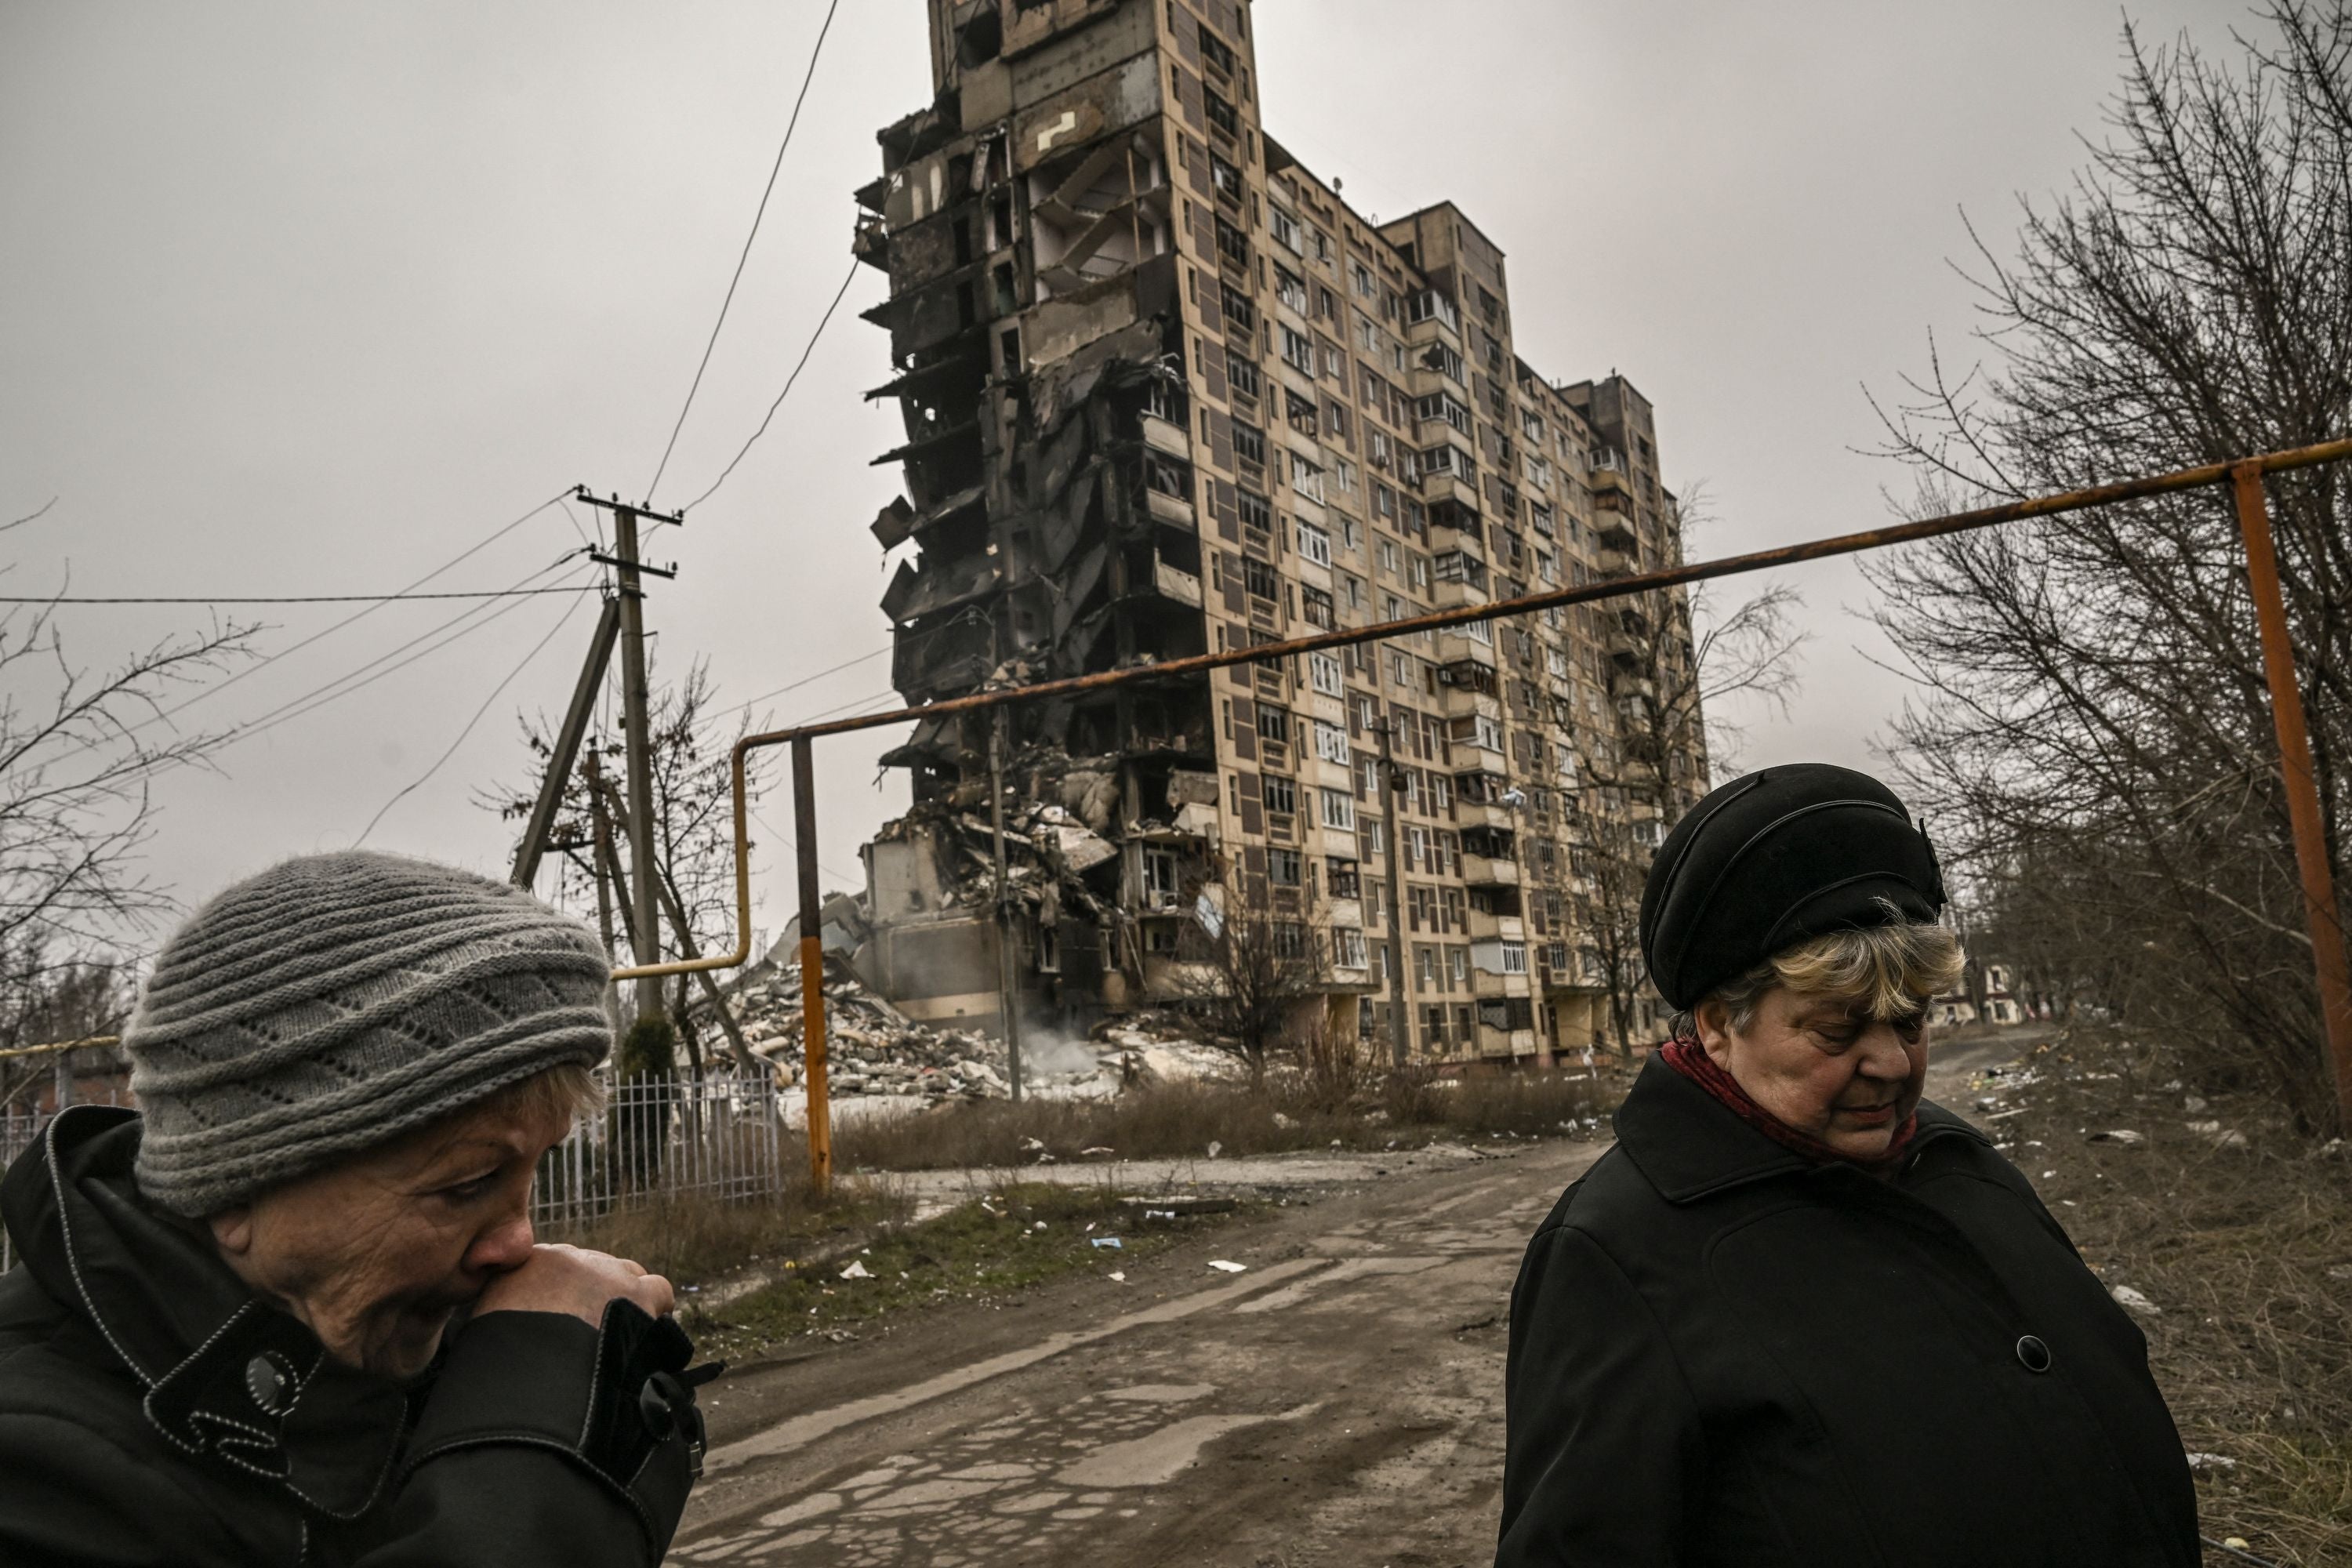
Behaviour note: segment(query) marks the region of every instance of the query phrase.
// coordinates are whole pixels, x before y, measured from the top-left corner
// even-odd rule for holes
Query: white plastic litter
[[[873,1277],[861,1261],[853,1260],[846,1268],[841,1270],[838,1277],[843,1279],[866,1279]]]
[[[1213,1269],[1227,1273],[1235,1274],[1246,1271],[1247,1265],[1229,1260],[1220,1259],[1212,1259],[1208,1266]]]
[[[2151,1301],[2144,1293],[2129,1286],[2118,1285],[2110,1288],[2110,1293],[2114,1300],[2129,1310],[2148,1315],[2160,1315],[2163,1310]]]

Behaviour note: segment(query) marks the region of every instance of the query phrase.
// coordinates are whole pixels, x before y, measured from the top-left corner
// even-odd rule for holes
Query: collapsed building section
[[[1374,228],[1261,131],[1247,7],[1232,0],[929,0],[935,101],[880,133],[884,174],[862,191],[856,254],[889,276],[890,297],[866,315],[889,331],[894,375],[872,393],[902,407],[904,492],[872,524],[898,564],[882,603],[895,627],[894,684],[917,705],[1006,684],[1097,673],[1494,597],[1664,558],[1675,549],[1646,405],[1622,379],[1553,387],[1512,350],[1501,252],[1449,204]],[[870,934],[860,964],[910,1017],[991,1024],[999,1011],[1002,929],[1024,1005],[1080,1016],[1179,994],[1188,981],[1187,933],[1236,900],[1272,912],[1276,939],[1312,952],[1328,997],[1429,1057],[1528,1057],[1591,1037],[1593,954],[1577,938],[1579,813],[1634,809],[1578,789],[1580,760],[1617,722],[1610,622],[1564,612],[1538,627],[1485,627],[922,721],[885,760],[911,773],[913,807],[866,848]],[[1403,1007],[1387,1006],[1385,902],[1408,912]],[[1372,731],[1389,722],[1402,767],[1396,821],[1382,816]],[[1622,488],[1622,531],[1597,533],[1602,496]],[[1677,791],[1704,788],[1703,754],[1675,760]],[[1000,910],[993,807],[1003,805],[1007,869]],[[1385,885],[1391,834],[1405,885]]]

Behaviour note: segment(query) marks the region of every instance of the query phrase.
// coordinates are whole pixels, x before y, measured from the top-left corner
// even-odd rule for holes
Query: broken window
[[[1233,424],[1233,440],[1237,460],[1255,467],[1262,467],[1265,458],[1266,448],[1265,433],[1258,426],[1236,419]]]
[[[1416,402],[1416,417],[1423,422],[1433,422],[1441,419],[1459,432],[1467,435],[1472,434],[1472,417],[1468,409],[1450,394],[1440,392],[1420,396]]]
[[[1244,583],[1247,594],[1271,603],[1278,598],[1278,575],[1272,564],[1252,558],[1244,558]]]
[[[1285,268],[1277,266],[1275,269],[1277,298],[1282,304],[1302,315],[1309,313],[1309,302],[1305,280]]]
[[[1333,945],[1332,963],[1335,969],[1353,971],[1366,970],[1369,966],[1367,948],[1362,930],[1352,927],[1334,927],[1331,933]]]
[[[1351,282],[1356,293],[1370,298],[1377,292],[1377,282],[1370,269],[1362,261],[1350,261]]]
[[[1285,419],[1295,431],[1312,439],[1319,437],[1319,408],[1315,401],[1286,387],[1284,395]]]
[[[1281,208],[1269,204],[1266,209],[1269,229],[1276,240],[1295,254],[1302,253],[1303,247],[1299,228],[1296,220]]]
[[[1327,858],[1327,879],[1331,897],[1342,899],[1359,898],[1360,889],[1360,865],[1357,860],[1337,856]]]
[[[1224,315],[1231,331],[1243,335],[1255,334],[1256,317],[1255,309],[1246,296],[1228,283],[1221,286],[1221,300]],[[1244,389],[1254,396],[1257,391],[1255,366],[1249,368],[1249,384]],[[1238,373],[1245,362],[1236,362],[1228,370]],[[1235,384],[1238,387],[1242,383],[1236,374]]]
[[[1213,90],[1204,88],[1203,94],[1207,116],[1213,127],[1230,137],[1238,135],[1240,124],[1237,113],[1233,105]]]
[[[1296,785],[1292,780],[1274,775],[1265,775],[1263,780],[1263,796],[1266,810],[1286,816],[1296,815]]]
[[[1268,880],[1273,886],[1296,888],[1300,885],[1302,878],[1302,853],[1295,848],[1269,847],[1267,854]],[[1277,924],[1277,933],[1283,929]]]
[[[1261,739],[1279,744],[1287,744],[1290,738],[1290,716],[1286,710],[1260,702],[1256,707],[1256,729]]]
[[[1265,533],[1271,530],[1273,519],[1271,505],[1268,499],[1244,487],[1239,487],[1236,493],[1237,514],[1244,526],[1256,532]]]
[[[1282,358],[1295,369],[1310,377],[1316,374],[1314,346],[1310,338],[1286,325],[1281,328]]]
[[[1181,889],[1178,858],[1172,850],[1145,846],[1141,854],[1141,894],[1146,909],[1175,908],[1180,900]]]
[[[1229,360],[1228,374],[1233,390],[1238,395],[1255,399],[1262,394],[1262,382],[1258,367],[1255,362],[1247,359],[1236,357]]]
[[[1243,174],[1240,168],[1213,151],[1209,153],[1212,184],[1220,196],[1232,202],[1238,203],[1243,195]]]
[[[1453,303],[1449,298],[1435,289],[1426,289],[1416,293],[1408,300],[1408,321],[1414,325],[1434,319],[1447,328],[1458,331],[1459,323]]]
[[[1441,342],[1429,343],[1420,353],[1419,362],[1423,368],[1436,372],[1466,387],[1468,381],[1465,364],[1459,353],[1450,346]]]
[[[1321,467],[1294,451],[1288,454],[1290,484],[1293,490],[1318,503],[1325,500],[1324,472]],[[1326,552],[1320,559],[1325,565],[1329,563],[1327,535]]]
[[[1329,592],[1311,585],[1301,585],[1302,612],[1304,618],[1311,625],[1326,629],[1334,629],[1336,620],[1333,597]],[[1312,657],[1328,659],[1333,667],[1333,681],[1338,680],[1338,660],[1320,654]],[[1317,688],[1321,689],[1319,678]],[[1332,694],[1337,694],[1336,685]]]

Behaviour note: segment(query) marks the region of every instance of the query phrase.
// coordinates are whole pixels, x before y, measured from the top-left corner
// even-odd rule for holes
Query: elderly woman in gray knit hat
[[[610,1050],[604,952],[587,929],[513,888],[422,860],[359,852],[297,858],[226,890],[199,910],[166,944],[124,1037],[142,1113],[90,1106],[65,1110],[0,1182],[0,1209],[23,1264],[0,1279],[0,1562],[9,1564],[618,1565],[657,1563],[676,1525],[701,1452],[687,1338],[670,1318],[671,1286],[631,1261],[534,1240],[528,1215],[534,1167],[596,1095],[589,1069]]]

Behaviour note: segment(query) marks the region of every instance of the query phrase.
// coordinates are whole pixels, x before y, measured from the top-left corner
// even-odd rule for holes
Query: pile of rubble
[[[909,1018],[849,973],[845,963],[828,955],[825,985],[829,1093],[840,1097],[885,1096],[933,1100],[1004,1097],[1011,1092],[1005,1046],[977,1028],[939,1028]],[[1029,1042],[1024,1061],[1024,1089],[1049,1099],[1107,1095],[1150,1081],[1222,1076],[1236,1068],[1230,1056],[1189,1039],[1178,1020],[1146,1017],[1105,1024],[1087,1042],[1047,1037]],[[794,1086],[805,1081],[800,968],[789,964],[761,967],[746,975],[728,998],[749,1047]]]

